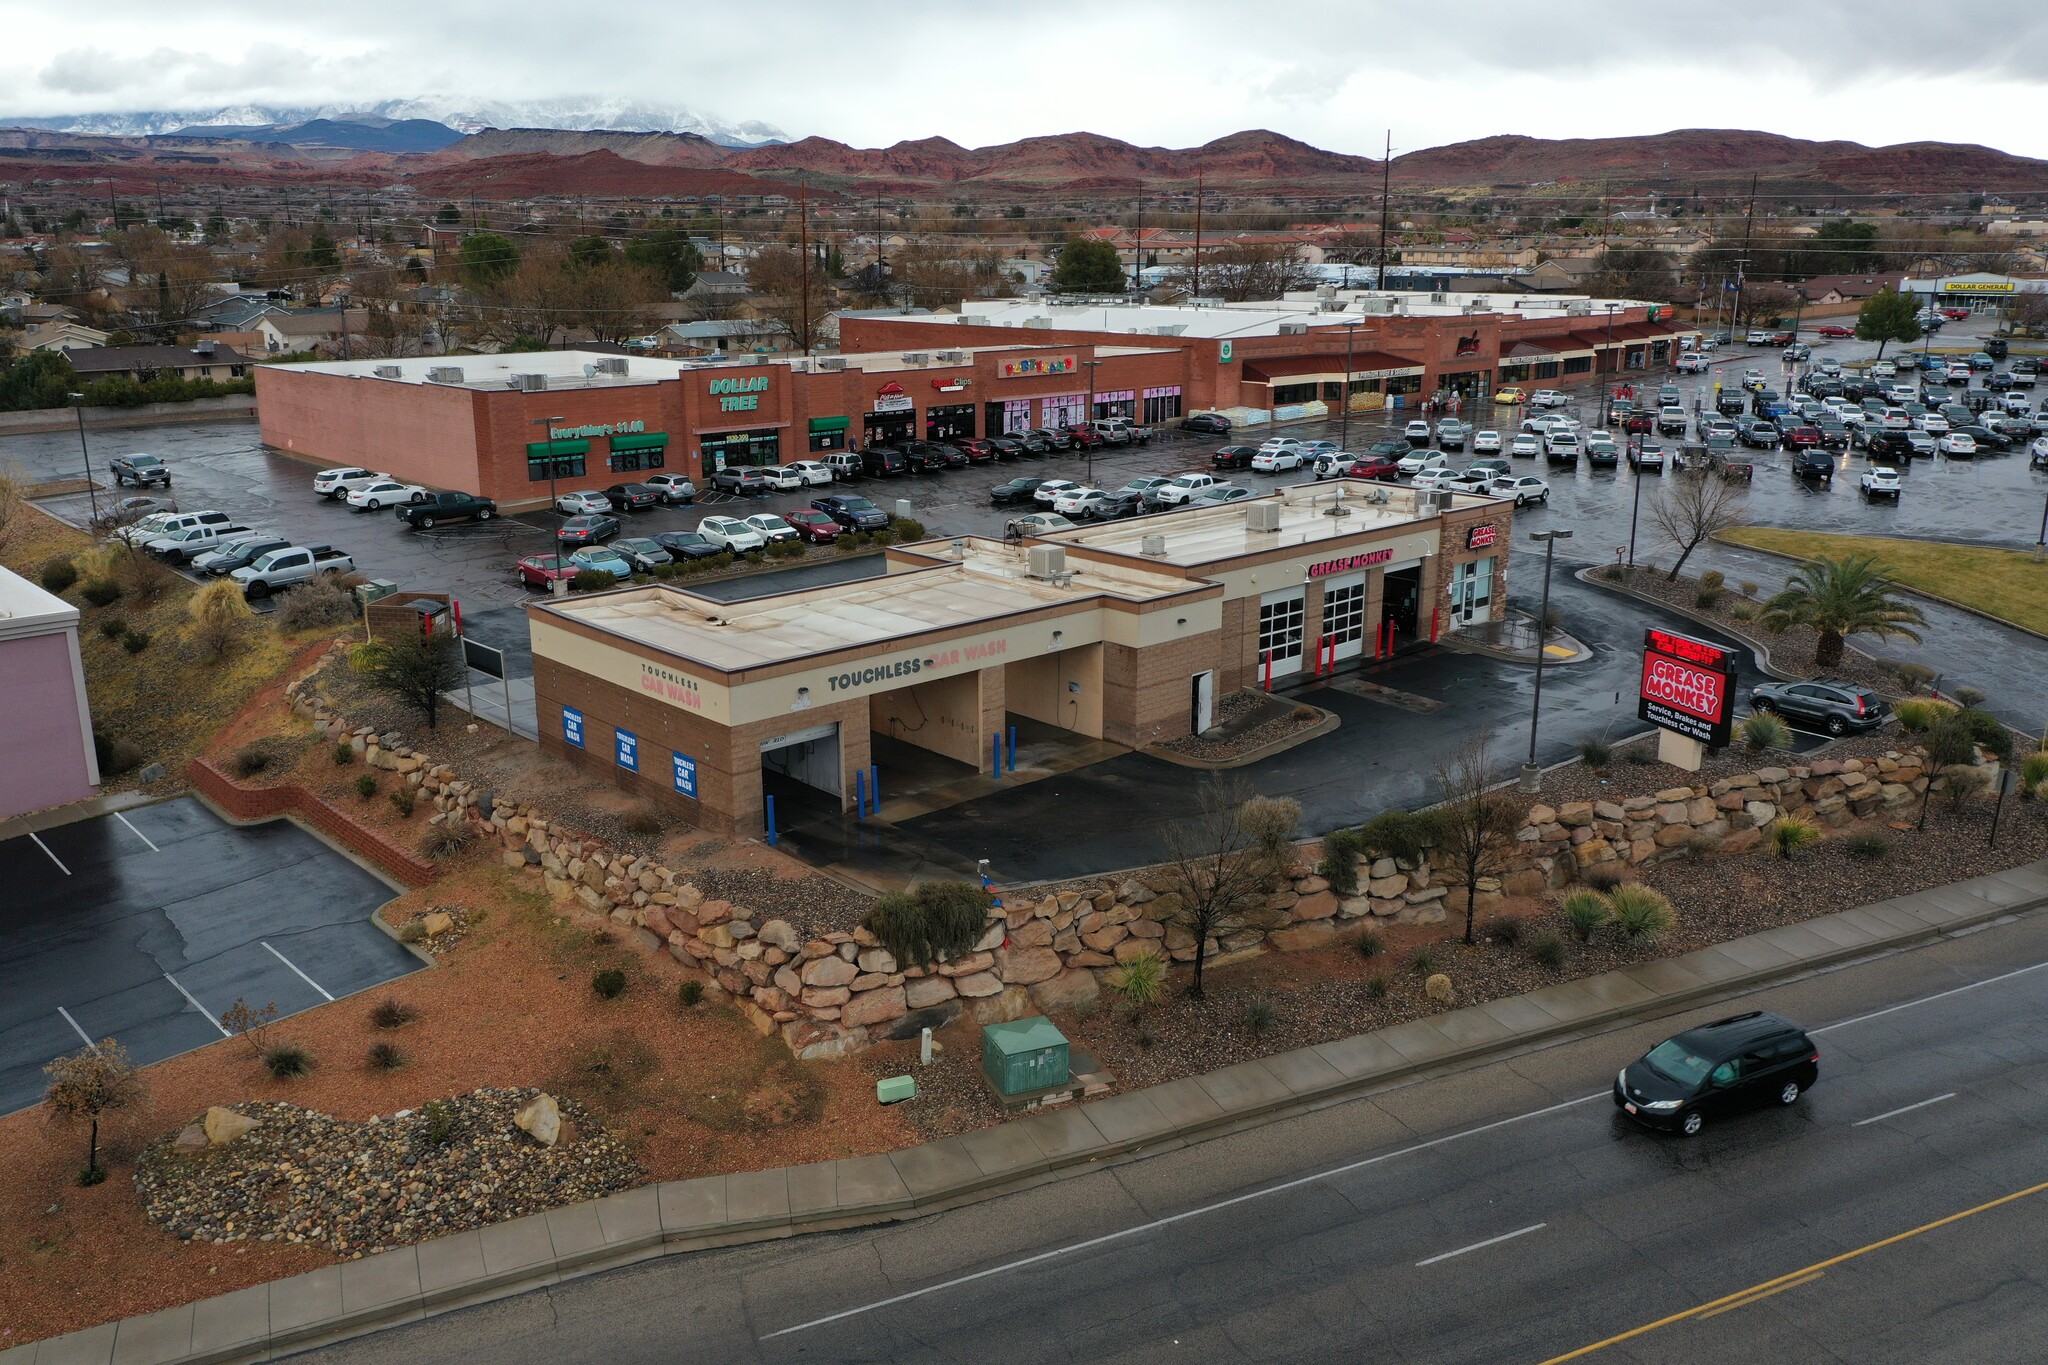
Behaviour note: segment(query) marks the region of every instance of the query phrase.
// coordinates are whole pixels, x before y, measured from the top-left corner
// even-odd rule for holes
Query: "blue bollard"
[[[775,810],[775,798],[772,794],[765,797],[766,811],[766,826],[767,842],[772,846],[778,843]]]
[[[1013,774],[1015,770],[1017,739],[1017,727],[1011,725],[1008,730],[1008,770]]]
[[[870,796],[874,815],[879,815],[880,797],[879,765],[871,765],[869,776]]]
[[[992,770],[994,776],[1000,780],[1003,770],[1003,756],[1002,737],[999,733],[991,736],[993,765]]]
[[[857,818],[865,818],[867,814],[866,803],[866,773],[864,769],[856,769],[856,780]]]

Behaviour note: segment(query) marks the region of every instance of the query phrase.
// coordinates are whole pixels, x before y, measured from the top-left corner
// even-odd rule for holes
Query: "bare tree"
[[[1672,482],[1659,492],[1651,506],[1651,521],[1658,534],[1680,552],[1666,579],[1676,581],[1686,560],[1699,545],[1717,533],[1746,524],[1750,518],[1742,486],[1715,476],[1710,470],[1699,470]]]
[[[1515,835],[1524,813],[1507,793],[1491,789],[1488,732],[1480,731],[1437,765],[1436,781],[1442,804],[1430,813],[1438,853],[1447,861],[1441,872],[1448,883],[1465,889],[1464,943],[1476,943],[1475,923],[1478,888],[1481,879],[1500,875],[1515,850]]]
[[[1233,242],[1202,250],[1200,268],[1201,296],[1232,302],[1277,299],[1287,292],[1311,288],[1317,277],[1305,262],[1300,248],[1292,243],[1247,243]],[[1192,292],[1195,272],[1192,263],[1172,273],[1170,277],[1177,286]]]
[[[136,1105],[147,1092],[121,1044],[110,1037],[77,1053],[61,1057],[45,1066],[50,1080],[44,1098],[54,1116],[73,1121],[86,1120],[90,1125],[88,1164],[79,1175],[80,1185],[98,1184],[105,1177],[96,1157],[101,1116]]]
[[[1245,819],[1246,808],[1261,800],[1242,778],[1226,781],[1213,773],[1203,786],[1199,810],[1194,817],[1161,827],[1167,858],[1164,870],[1165,891],[1176,903],[1165,922],[1192,935],[1195,955],[1190,997],[1200,999],[1204,992],[1204,968],[1210,940],[1249,929],[1274,927],[1282,916],[1270,908],[1280,871],[1272,852],[1276,840],[1284,850],[1287,841],[1267,818]]]
[[[796,349],[814,349],[822,344],[824,323],[833,306],[833,291],[816,261],[806,262],[798,250],[785,244],[762,248],[748,265],[747,276],[751,294],[748,307],[755,316],[768,323]],[[807,306],[805,277],[808,270],[809,278]]]

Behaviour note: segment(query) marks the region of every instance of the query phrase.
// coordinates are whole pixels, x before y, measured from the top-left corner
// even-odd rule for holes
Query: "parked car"
[[[1543,444],[1540,437],[1532,433],[1521,433],[1513,437],[1509,447],[1510,456],[1532,458],[1542,455]]]
[[[1062,498],[1056,510],[1069,517],[1092,521],[1108,520],[1135,514],[1141,502],[1137,497],[1091,488],[1078,497],[1071,496]]]
[[[1088,427],[1061,428],[1060,434],[1068,444],[1054,448],[1090,451],[1103,448],[1106,442],[1100,434]]]
[[[110,462],[110,469],[117,487],[133,484],[142,487],[160,484],[168,488],[173,480],[170,468],[160,457],[152,454],[135,453],[114,457]]]
[[[1817,336],[1832,339],[1843,339],[1854,338],[1854,328],[1839,324],[1821,324],[1814,329]]]
[[[1170,482],[1165,477],[1147,476],[1132,479],[1115,491],[1119,496],[1132,495],[1139,500],[1149,506],[1152,492]]]
[[[1161,506],[1179,506],[1218,484],[1211,474],[1190,472],[1173,477],[1152,491],[1151,497]]]
[[[1503,438],[1498,430],[1484,429],[1473,433],[1471,448],[1474,454],[1499,454],[1503,449]]]
[[[1871,434],[1866,444],[1866,453],[1871,460],[1886,460],[1909,461],[1913,455],[1912,447],[1904,432],[1892,430],[1881,430]]]
[[[193,559],[190,567],[213,577],[223,577],[272,551],[291,547],[291,540],[272,533],[263,532],[242,536],[228,541]]]
[[[811,508],[802,508],[783,513],[783,519],[795,529],[800,538],[811,543],[825,544],[834,541],[844,528],[827,513]]]
[[[145,517],[162,513],[174,513],[177,509],[176,499],[167,494],[162,496],[138,496],[121,499],[114,502],[102,516],[102,524],[115,527],[129,526]]]
[[[1440,452],[1432,452],[1425,450],[1416,450],[1397,461],[1397,471],[1403,475],[1415,475],[1430,469],[1447,469],[1449,465],[1448,457]]]
[[[909,463],[902,451],[888,445],[874,445],[861,452],[861,468],[864,475],[870,477],[891,477],[909,473]]]
[[[737,554],[763,549],[767,542],[762,532],[741,519],[722,516],[708,516],[701,519],[696,530],[708,540],[726,551]]]
[[[1771,1104],[1789,1106],[1818,1081],[1819,1050],[1801,1026],[1778,1014],[1757,1011],[1722,1019],[1681,1033],[1657,1045],[1618,1073],[1612,1092],[1616,1107],[1644,1126],[1693,1136],[1709,1121],[1730,1117],[1745,1109]]]
[[[1212,466],[1219,469],[1247,469],[1252,467],[1254,459],[1259,455],[1259,447],[1232,444],[1218,448],[1212,455]]]
[[[1517,405],[1525,403],[1527,399],[1526,391],[1517,386],[1505,386],[1495,391],[1492,401],[1497,404],[1508,405]]]
[[[578,570],[568,554],[540,554],[521,558],[515,565],[515,577],[523,587],[547,590],[555,580],[572,580]]]
[[[1836,466],[1834,457],[1816,446],[1797,450],[1794,454],[1791,468],[1795,477],[1804,480],[1814,480],[1831,485]]]
[[[1560,391],[1552,389],[1540,389],[1530,396],[1529,402],[1532,406],[1553,408],[1566,406],[1569,402],[1568,396]]]
[[[1233,428],[1230,419],[1219,414],[1211,413],[1197,413],[1184,418],[1180,424],[1181,429],[1193,432],[1216,434],[1226,434]]]
[[[1052,511],[1071,517],[1083,514],[1090,499],[1102,494],[1104,490],[1077,485],[1062,489],[1051,499]]]
[[[1042,478],[1015,478],[990,489],[990,502],[999,505],[1034,501],[1037,488],[1049,481]]]
[[[1482,490],[1490,496],[1511,498],[1517,508],[1533,503],[1547,503],[1551,490],[1546,480],[1533,476],[1504,475],[1493,478]]]
[[[782,467],[785,472],[796,477],[802,486],[828,487],[834,480],[835,475],[832,467],[820,461],[802,460],[788,463]]]
[[[660,492],[649,484],[636,482],[624,482],[609,486],[603,491],[613,511],[628,512],[651,510],[660,500]]]
[[[800,536],[795,527],[778,515],[770,513],[762,513],[744,517],[744,524],[759,533],[767,545],[799,540]]]
[[[1960,431],[1951,431],[1941,435],[1937,440],[1937,449],[1943,455],[1953,458],[1974,458],[1979,449],[1976,441],[1971,435]]]
[[[183,564],[203,553],[207,553],[232,540],[250,534],[253,528],[231,522],[224,524],[195,525],[167,532],[144,543],[143,548],[152,555],[172,564]]]
[[[348,554],[324,545],[286,547],[263,554],[247,566],[233,570],[229,577],[242,586],[245,596],[252,598],[264,598],[282,588],[312,581],[329,574],[344,574],[354,571],[354,561]]]
[[[1005,435],[986,438],[998,461],[1009,461],[1021,458],[1029,453],[1021,439],[1015,436]]]
[[[1581,454],[1581,445],[1577,433],[1568,431],[1555,431],[1545,439],[1545,452],[1546,462],[1553,465],[1575,465]]]
[[[654,489],[659,500],[665,505],[686,505],[694,502],[698,494],[697,485],[685,474],[657,473],[649,476],[645,481],[646,485]]]
[[[1629,465],[1638,471],[1651,470],[1662,472],[1667,465],[1667,452],[1661,444],[1652,442],[1640,442],[1631,447],[1627,457]]]
[[[711,541],[697,531],[670,531],[656,534],[653,539],[677,561],[712,557],[723,552],[723,547]]]
[[[964,455],[970,464],[986,464],[994,462],[996,455],[995,449],[986,439],[970,437],[956,439],[950,443]]]
[[[730,466],[713,472],[710,479],[712,490],[742,497],[767,496],[775,490],[765,473],[757,467]],[[899,452],[897,458],[902,459]]]
[[[1619,447],[1613,439],[1603,434],[1597,434],[1586,442],[1586,455],[1589,466],[1596,467],[1612,467],[1619,463],[1620,455]]]
[[[1032,494],[1033,501],[1050,508],[1061,494],[1070,490],[1077,489],[1082,486],[1070,480],[1049,479],[1041,481]]]
[[[1890,466],[1873,466],[1865,471],[1860,478],[1861,491],[1867,500],[1889,498],[1896,501],[1900,498],[1903,486],[1899,470]]]
[[[621,528],[617,519],[608,513],[583,513],[566,519],[557,529],[556,538],[560,545],[584,545],[593,544],[616,535]]]
[[[354,488],[368,483],[391,479],[389,472],[374,472],[361,467],[342,467],[318,471],[314,476],[313,487],[315,493],[330,500],[342,497]]]
[[[1255,472],[1272,473],[1299,470],[1305,459],[1301,445],[1295,444],[1277,450],[1262,448],[1251,462],[1251,467]]]
[[[1395,480],[1400,472],[1398,464],[1381,456],[1366,454],[1347,458],[1340,456],[1326,467],[1319,465],[1316,472],[1317,481],[1327,478],[1342,478],[1390,482]]]
[[[1231,485],[1217,485],[1203,491],[1182,505],[1186,508],[1206,508],[1249,499],[1255,496],[1253,489]]]
[[[1028,514],[1010,519],[1005,525],[1006,537],[1023,537],[1043,535],[1056,531],[1073,529],[1075,524],[1065,516],[1048,511]]]
[[[1465,491],[1459,483],[1459,473],[1444,464],[1419,471],[1412,477],[1411,486],[1417,491]]]
[[[1412,449],[1428,446],[1432,433],[1430,425],[1426,420],[1416,419],[1408,422],[1404,427],[1403,436]]]
[[[568,563],[574,572],[595,572],[608,574],[619,580],[630,579],[636,571],[634,561],[606,546],[588,546],[571,553],[568,557]]]
[[[603,493],[595,490],[580,490],[559,494],[555,500],[554,508],[557,512],[572,516],[584,514],[609,514],[613,509],[610,499]]]
[[[1674,365],[1675,370],[1680,373],[1689,374],[1705,373],[1711,364],[1704,355],[1698,352],[1686,352],[1680,354]]]
[[[1912,455],[1917,458],[1932,458],[1937,452],[1937,442],[1933,436],[1917,429],[1911,429],[1902,433],[1911,448]]]
[[[1681,436],[1685,433],[1688,423],[1688,415],[1682,407],[1674,406],[1667,406],[1659,409],[1654,420],[1655,429],[1658,435],[1673,436]]]
[[[1041,455],[1051,453],[1068,451],[1077,447],[1078,429],[1061,427],[1057,428],[1032,428],[1016,434],[1015,438],[1022,443],[1028,453]]]
[[[1760,683],[1751,688],[1750,700],[1753,709],[1776,713],[1792,724],[1805,728],[1823,730],[1832,735],[1874,729],[1883,724],[1890,714],[1890,708],[1873,690],[1834,678],[1819,678],[1805,681]]]
[[[881,529],[890,523],[889,515],[867,498],[856,495],[829,495],[812,501],[811,508],[825,514],[844,529],[857,531]]]
[[[861,479],[864,473],[860,456],[850,451],[840,451],[825,455],[820,462],[832,469],[836,482],[851,482]]]
[[[1448,418],[1437,421],[1435,435],[1439,448],[1447,450],[1462,450],[1468,438],[1468,428],[1460,419]]]

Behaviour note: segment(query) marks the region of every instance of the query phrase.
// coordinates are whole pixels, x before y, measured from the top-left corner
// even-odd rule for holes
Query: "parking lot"
[[[372,911],[395,895],[384,882],[287,820],[246,827],[228,825],[192,796],[57,827],[0,842],[0,882],[11,890],[0,902],[0,938],[8,947],[0,966],[0,1114],[26,1107],[41,1099],[46,1062],[112,1035],[138,1064],[158,1061],[227,1036],[219,1017],[240,999],[258,1009],[275,1002],[280,1018],[416,971],[421,961],[367,921]]]

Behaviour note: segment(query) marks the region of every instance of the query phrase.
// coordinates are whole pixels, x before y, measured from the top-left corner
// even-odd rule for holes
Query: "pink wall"
[[[6,698],[7,720],[0,728],[0,819],[94,796],[95,791],[88,779],[88,759],[73,671],[69,632],[61,632],[0,640],[0,698]]]

